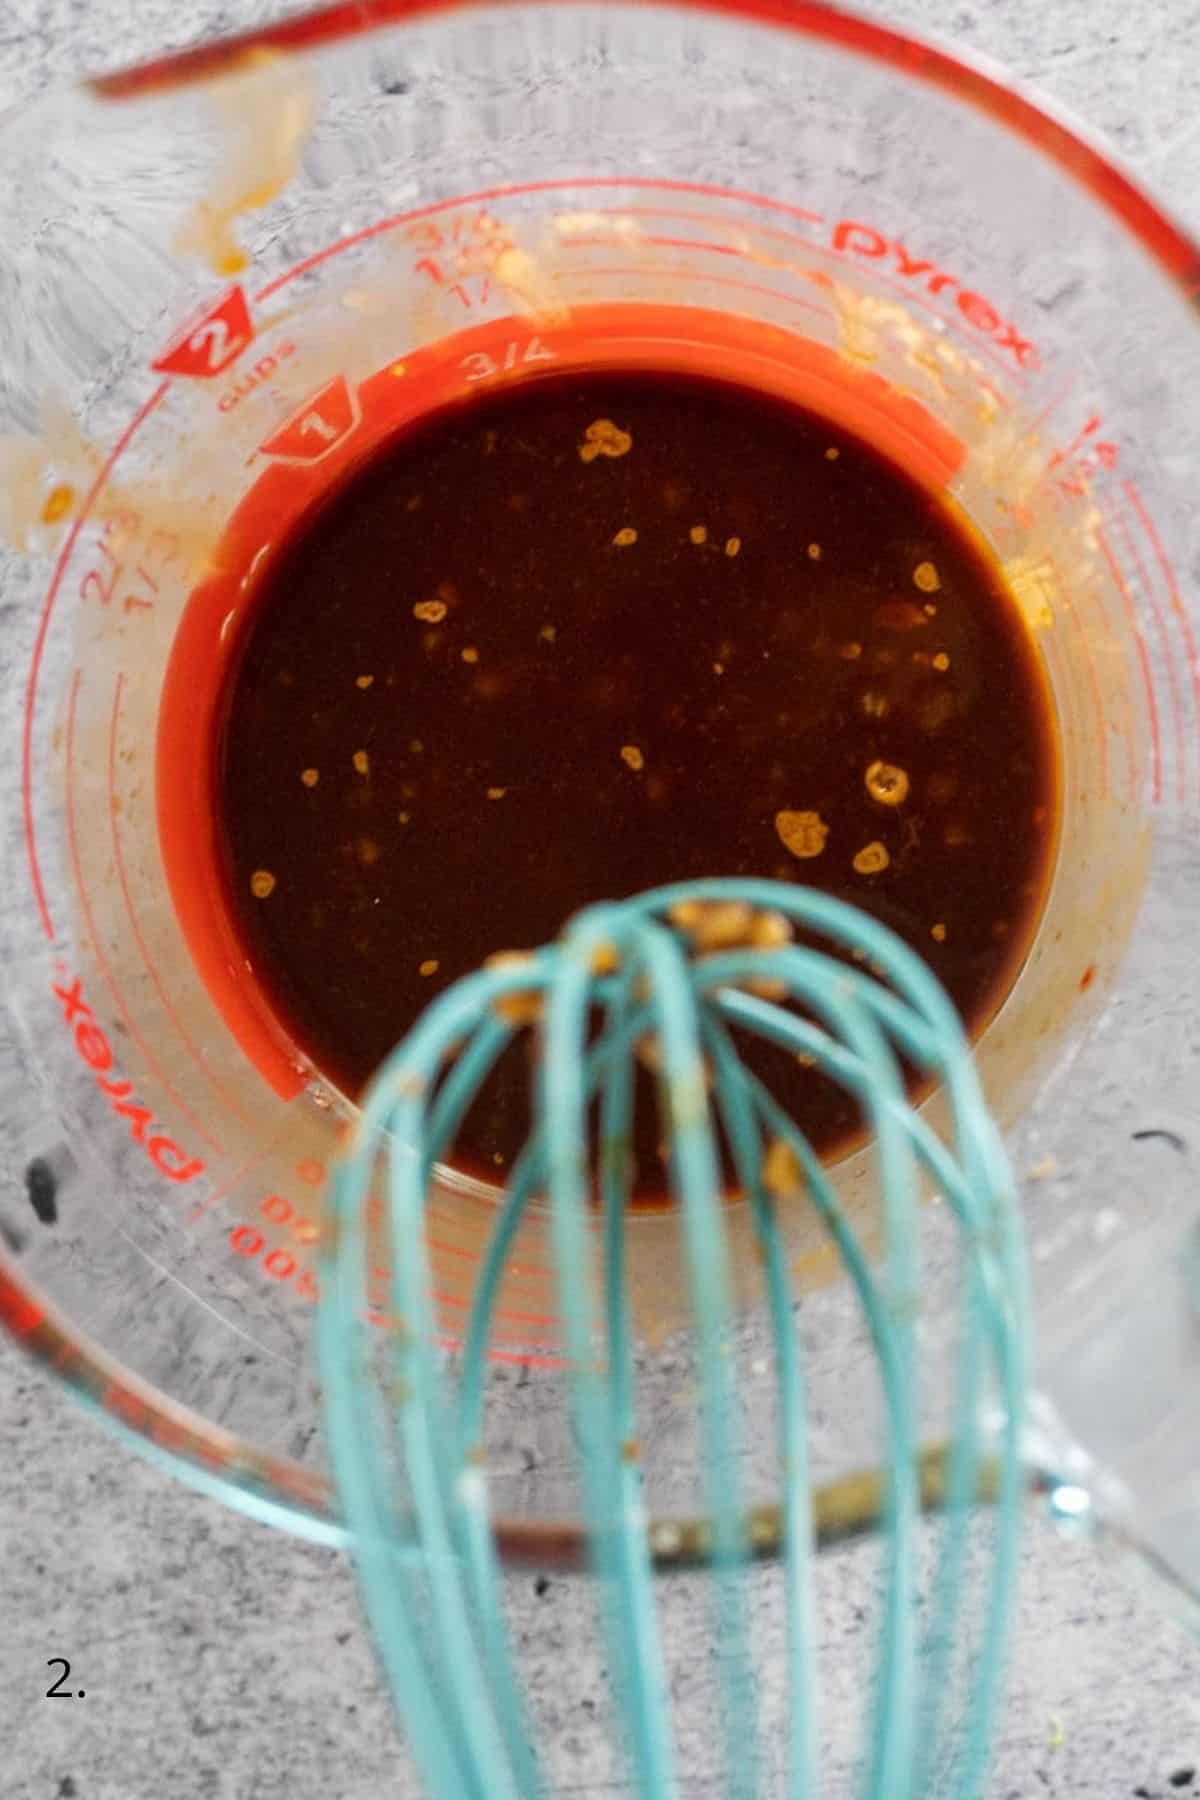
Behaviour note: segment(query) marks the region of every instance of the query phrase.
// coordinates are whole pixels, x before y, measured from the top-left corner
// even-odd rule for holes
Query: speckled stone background
[[[373,1661],[348,1568],[340,1558],[240,1518],[178,1486],[119,1447],[5,1344],[0,1344],[0,1800],[368,1800],[418,1792]],[[1200,1792],[1200,1648],[1163,1617],[1129,1571],[1037,1527],[1025,1549],[1015,1669],[989,1791],[994,1800],[1162,1800]],[[1183,217],[1200,230],[1200,5],[1174,0],[1139,8],[1123,0],[983,0],[973,4],[891,0],[882,11],[1000,60],[1103,131]],[[0,0],[0,109],[82,70],[97,71],[293,10],[244,0]],[[564,1788],[577,1800],[614,1795],[609,1768],[596,1768],[583,1725],[594,1703],[588,1666],[572,1656],[574,1599],[570,1585],[525,1577],[517,1601],[542,1730],[556,1734]],[[867,1575],[847,1556],[834,1584],[832,1623],[849,1657],[861,1615],[855,1592]],[[73,1700],[44,1698],[56,1656],[70,1659]],[[715,1800],[707,1784],[690,1786],[687,1800]]]

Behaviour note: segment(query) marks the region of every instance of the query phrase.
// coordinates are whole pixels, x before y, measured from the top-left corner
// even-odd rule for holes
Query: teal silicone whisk
[[[806,1800],[820,1793],[820,1722],[815,1698],[814,1557],[825,1540],[877,1526],[884,1586],[860,1785],[869,1800],[977,1794],[1000,1684],[1024,1483],[1021,1442],[1028,1364],[1026,1273],[1011,1176],[955,1010],[925,964],[890,931],[854,908],[812,890],[764,881],[706,880],[587,909],[555,943],[525,956],[504,956],[441,992],[377,1074],[332,1180],[322,1258],[319,1346],[329,1442],[367,1609],[409,1742],[435,1800],[521,1800],[546,1794],[509,1636],[490,1512],[485,1413],[493,1309],[521,1219],[531,1206],[548,1208],[578,1483],[631,1792],[651,1800],[690,1794],[673,1733],[657,1595],[672,1560],[711,1571],[727,1792],[741,1800],[776,1790]],[[639,1427],[635,1324],[627,1273],[636,1061],[656,1069],[667,1173],[690,1294],[704,1477],[703,1516],[685,1530],[655,1532],[645,1506],[648,1448]],[[423,1230],[429,1183],[487,1073],[516,1032],[531,1032],[537,1057],[528,1136],[501,1194],[457,1360],[441,1344]],[[860,1310],[879,1369],[883,1439],[876,1473],[813,1488],[805,1363],[785,1223],[794,1208],[816,1212]],[[853,1096],[872,1138],[881,1244],[868,1243],[803,1132],[738,1053],[749,1033],[803,1058]],[[750,1208],[776,1391],[778,1506],[751,1508],[738,1487],[743,1418],[733,1344],[740,1317],[727,1224],[736,1206]],[[962,1269],[951,1433],[943,1444],[919,1444],[920,1220],[930,1191],[954,1217]],[[745,1592],[750,1566],[772,1563],[786,1601],[788,1756],[781,1785],[771,1787],[759,1756]],[[970,1523],[982,1499],[991,1507],[982,1621],[973,1638],[963,1701],[950,1705],[951,1671],[962,1664],[965,1573],[980,1568]],[[386,1330],[367,1317],[371,1196],[379,1194],[391,1270],[391,1316]],[[944,1133],[906,1096],[905,1067],[925,1073],[941,1092]],[[921,1605],[922,1512],[941,1511],[934,1572]]]

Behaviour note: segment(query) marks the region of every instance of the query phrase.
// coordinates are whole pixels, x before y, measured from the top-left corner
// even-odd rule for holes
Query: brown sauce
[[[325,500],[275,559],[256,599],[226,697],[215,771],[217,827],[230,910],[258,978],[285,1029],[319,1070],[353,1097],[437,991],[496,952],[542,944],[583,904],[699,875],[764,876],[811,884],[863,907],[897,930],[933,966],[972,1033],[983,1028],[1015,978],[1040,912],[1055,839],[1057,769],[1054,724],[1035,646],[997,566],[961,520],[870,446],[791,404],[716,380],[618,372],[544,378],[445,409],[402,433]],[[479,1175],[501,1174],[524,1137],[528,1113],[528,1047],[513,1047],[465,1123],[454,1160]],[[855,1104],[812,1071],[773,1051],[757,1062],[823,1156],[844,1149],[860,1128]],[[639,1111],[639,1192],[654,1192],[657,1125],[648,1106]]]

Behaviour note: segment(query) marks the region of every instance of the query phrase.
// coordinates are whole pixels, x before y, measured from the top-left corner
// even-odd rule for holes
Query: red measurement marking
[[[1068,462],[1085,444],[1086,440],[1101,428],[1101,418],[1097,415],[1091,415],[1072,441],[1066,446],[1055,450],[1050,457],[1047,466],[1051,470]]]
[[[106,579],[104,573],[96,567],[89,568],[81,579],[79,590],[79,599],[83,602],[93,601],[102,606],[107,606],[112,600],[117,580],[121,571],[119,563]]]
[[[1083,647],[1085,664],[1096,713],[1101,772],[1101,792],[1110,793],[1108,724],[1096,662],[1092,651],[1091,634],[1081,626],[1071,594],[1069,585],[1064,579],[1057,563],[1052,557],[1047,559],[1053,572],[1057,591],[1061,597]]]
[[[539,337],[535,336],[523,344],[520,339],[512,339],[506,343],[502,362],[489,352],[481,351],[467,352],[460,360],[459,366],[463,371],[465,382],[469,385],[496,378],[503,374],[512,373],[519,367],[558,360],[558,352],[552,347],[544,345]]]
[[[781,274],[827,286],[830,279],[793,263],[781,262],[775,265],[770,257],[756,255],[754,245],[715,243],[710,240],[688,240],[654,236],[640,236],[636,242],[711,250],[720,255],[735,254],[768,267],[777,266]],[[656,218],[685,220],[693,223],[731,225],[736,223],[718,215],[674,209],[631,206],[595,208],[596,216],[616,219],[633,218]],[[798,247],[802,251],[828,256],[834,254],[826,246],[815,244],[810,237],[775,227],[757,224],[753,227],[755,240],[764,239]],[[610,248],[621,241],[616,235],[586,237],[572,234],[563,238],[564,249],[577,246]],[[1001,406],[1007,408],[1012,403],[1006,394],[978,377],[984,390]],[[941,378],[946,391],[961,404],[969,404],[947,381],[943,370]],[[884,284],[928,306],[920,295],[914,296],[885,276]],[[997,356],[993,359],[1008,373],[1012,372],[1008,364]],[[591,269],[589,274],[604,274],[605,270]],[[824,223],[818,215],[811,215],[815,223]],[[757,291],[773,294],[777,291],[768,288]]]
[[[725,256],[743,257],[752,262],[756,260],[739,246],[714,242],[706,239],[690,240],[656,234],[642,233],[629,240],[612,235],[586,235],[573,233],[563,239],[561,246],[564,250],[587,249],[615,249],[636,250],[645,247],[687,248]],[[779,272],[804,278],[804,272],[791,266],[779,265]],[[685,274],[696,280],[695,272],[675,270],[669,272],[676,275]],[[765,288],[760,291],[771,293],[782,298],[778,290]],[[704,275],[703,280],[715,279]]]
[[[1172,612],[1178,621],[1184,641],[1187,660],[1191,678],[1194,706],[1198,723],[1200,720],[1200,661],[1189,614],[1183,603],[1173,568],[1152,517],[1146,508],[1134,481],[1126,481],[1124,490],[1150,543],[1167,586]],[[1200,775],[1198,775],[1198,793],[1200,793]]]
[[[1039,428],[1064,401],[1072,390],[1078,378],[1078,372],[1072,373],[1057,392],[1035,416],[1029,427],[1026,435],[1031,439],[1035,436]]]
[[[66,816],[70,857],[87,933],[103,978],[134,1043],[150,1069],[205,1143],[219,1152],[221,1147],[167,1079],[141,1034],[116,984],[98,932],[83,874],[79,848],[74,799],[74,745],[77,702],[82,676],[77,668],[72,679],[69,696],[66,739]],[[121,1084],[128,1090],[130,1084]]]
[[[420,220],[409,227],[405,234],[414,248],[428,255],[448,247],[455,251],[461,267],[470,265],[463,260],[478,256],[482,252],[492,254],[512,247],[512,239],[503,223],[485,210],[466,221],[459,210],[449,223],[448,244],[447,234],[440,225],[431,219]],[[474,239],[474,244],[463,243],[466,238]]]
[[[479,1253],[437,1240],[433,1239],[427,1235],[425,1239],[426,1245],[437,1253],[455,1256],[477,1264],[480,1260]],[[525,1275],[548,1280],[553,1278],[553,1272],[527,1263],[509,1266],[508,1274]]]
[[[692,239],[656,234],[642,236],[639,241],[653,246],[689,250],[702,250],[709,253],[727,256],[746,256],[745,248],[735,245],[716,242],[704,239]],[[591,240],[595,242],[609,242],[612,240]],[[568,238],[567,242],[576,241]]]
[[[108,748],[108,779],[109,813],[115,865],[129,923],[137,946],[165,1013],[188,1052],[226,1106],[246,1124],[253,1120],[211,1070],[178,1015],[152,957],[135,912],[121,845],[116,790],[117,763],[116,758],[121,702],[125,677],[119,672],[116,682],[110,720]]]
[[[791,263],[773,263],[773,259],[757,256],[749,245],[716,243],[706,239],[695,240],[656,235],[642,235],[635,242],[656,247],[674,247],[741,257],[753,263],[760,262],[798,280],[809,280],[824,288],[830,285],[828,278]],[[616,209],[598,209],[607,216],[673,217],[706,222],[706,215],[646,208]],[[825,248],[798,234],[767,227],[755,227],[757,235],[822,253]],[[811,308],[829,317],[835,316],[834,308],[800,300],[777,289],[740,283],[749,291],[776,297],[792,305]],[[608,236],[572,236],[564,239],[563,248],[586,247],[611,248],[621,240]],[[1007,395],[991,383],[977,377],[982,388],[999,406],[1007,408],[1012,404]],[[946,380],[945,371],[940,371],[942,389],[961,405],[971,404]],[[653,274],[688,279],[687,271],[665,271],[654,269]],[[592,268],[588,275],[606,275],[609,270]],[[720,282],[722,278],[706,275],[704,281]],[[651,273],[648,268],[621,273]]]
[[[175,337],[165,351],[151,363],[152,370],[166,374],[207,380],[223,373],[253,339],[254,331],[244,290],[237,284],[203,314],[190,320]]]
[[[271,1192],[261,1201],[259,1210],[272,1224],[286,1229],[300,1245],[309,1246],[319,1239],[320,1228],[311,1220],[298,1213],[286,1196]],[[464,1258],[475,1266],[480,1262],[479,1253],[440,1243],[426,1235],[422,1238],[426,1248],[438,1254]],[[497,1319],[533,1324],[555,1325],[558,1319],[540,1314],[510,1311],[500,1306],[495,1315]],[[539,1275],[551,1280],[551,1271],[536,1270],[527,1265],[509,1266],[505,1271],[503,1287],[515,1295],[520,1292],[509,1279],[514,1275]],[[383,1209],[381,1201],[375,1200],[367,1205],[368,1224],[381,1225]],[[433,1296],[448,1306],[465,1307],[469,1301],[439,1293]],[[390,1280],[388,1270],[375,1271]]]
[[[105,607],[115,598],[118,586],[124,573],[124,564],[117,560],[109,544],[102,539],[97,543],[97,554],[103,557],[110,566],[107,571],[96,566],[89,567],[82,576],[79,589],[79,598],[82,603],[93,602]],[[137,610],[150,610],[154,603],[152,599],[136,592],[126,593],[120,608],[127,614]],[[157,594],[158,584],[139,566],[136,573]]]
[[[296,277],[345,250],[406,225],[455,209],[495,200],[566,189],[588,191],[606,188],[679,192],[734,201],[781,216],[823,225],[823,216],[790,204],[719,185],[673,181],[641,176],[614,177],[580,177],[569,181],[549,180],[495,187],[388,217],[309,256],[267,284],[253,297],[258,305]]]
[[[339,374],[302,402],[291,416],[258,447],[262,453],[288,465],[313,465],[335,451],[358,426],[361,416],[357,393],[349,385],[344,376]]]
[[[832,314],[832,308],[817,302],[782,293],[779,289],[746,281],[736,277],[705,274],[702,278],[705,285],[728,287],[745,292],[763,295],[784,303],[791,308],[813,312],[828,319]],[[580,279],[589,282],[596,278],[627,278],[631,276],[653,276],[655,280],[684,280],[694,283],[697,278],[693,271],[666,269],[654,264],[618,266],[590,267],[578,272]],[[585,240],[574,240],[585,248]]]
[[[1123,682],[1120,690],[1128,725],[1125,731],[1128,789],[1131,796],[1135,794],[1140,774],[1137,756],[1138,747],[1132,727],[1133,709],[1132,701],[1127,688]],[[1094,588],[1095,598],[1101,621],[1101,641],[1113,641],[1114,634],[1102,583],[1097,581]],[[1083,636],[1090,664],[1091,660],[1091,632],[1084,627]],[[1065,595],[1069,590],[1059,574],[1059,591]]]
[[[1133,703],[1126,683],[1122,680],[1120,687],[1120,694],[1127,723],[1125,732],[1128,793],[1132,796],[1136,793],[1140,772],[1137,752],[1138,746],[1132,726],[1133,714]],[[1095,598],[1100,613],[1102,641],[1112,642],[1114,636],[1112,624],[1104,595],[1102,583],[1097,582],[1095,588]]]
[[[48,907],[37,848],[33,804],[32,767],[33,728],[38,684],[51,617],[66,568],[75,548],[80,531],[119,457],[123,454],[139,427],[160,403],[168,391],[170,383],[164,382],[136,412],[103,464],[66,536],[52,575],[33,647],[26,690],[22,734],[22,804],[25,840],[35,899],[45,937],[53,941],[54,930]]]
[[[621,220],[628,218],[653,218],[685,221],[689,223],[725,227],[740,231],[739,223],[723,214],[692,211],[681,208],[663,208],[632,206],[605,206],[591,209],[591,216]],[[782,242],[807,250],[812,247],[812,238],[799,233],[757,223],[753,227],[755,237]],[[753,246],[737,246],[737,253],[754,259]],[[617,234],[595,241],[607,243],[620,241]],[[575,241],[574,233],[563,233],[563,244]],[[810,215],[812,223],[823,224],[823,219],[818,215]]]
[[[301,1297],[316,1303],[320,1297],[319,1285],[311,1269],[299,1264],[291,1253],[278,1246],[270,1246],[267,1236],[255,1227],[244,1224],[230,1228],[229,1245],[236,1255],[257,1263],[271,1280],[290,1283]],[[549,1367],[568,1366],[563,1359],[538,1353],[492,1348],[487,1351],[489,1360]],[[386,1327],[389,1322],[385,1301],[368,1296],[368,1322]],[[497,1319],[557,1326],[557,1319],[497,1313]],[[463,1349],[463,1339],[448,1335],[438,1337],[439,1347],[453,1351]],[[437,1301],[444,1301],[445,1297],[435,1293],[430,1297]],[[372,1275],[386,1275],[386,1270],[374,1269]],[[452,1305],[465,1306],[468,1302],[452,1300]]]
[[[189,1226],[195,1225],[204,1214],[225,1197],[257,1166],[265,1159],[273,1146],[269,1143],[233,1170],[230,1175],[193,1208],[186,1221]]]
[[[1060,471],[1053,484],[1057,492],[1070,499],[1083,499],[1091,494],[1093,481],[1102,471],[1111,472],[1118,464],[1120,453],[1119,446],[1110,441],[1096,439],[1096,435],[1103,427],[1101,416],[1092,414],[1070,442],[1053,450],[1035,484],[1040,487],[1056,470]],[[1032,437],[1032,428],[1026,435]]]
[[[555,1316],[519,1312],[497,1308],[493,1316],[498,1320],[541,1326],[556,1326],[559,1322]],[[445,1293],[434,1291],[431,1297],[440,1304],[455,1309],[464,1310],[474,1304],[473,1300],[468,1300]]]
[[[1097,532],[1097,539],[1121,597],[1123,605],[1134,634],[1140,668],[1147,701],[1150,727],[1153,780],[1153,798],[1156,803],[1161,800],[1161,735],[1157,703],[1147,648],[1138,620],[1136,607],[1122,571],[1103,530]]]
[[[491,292],[489,276],[482,269],[466,266],[466,252],[460,252],[457,266],[449,272],[458,278],[448,285],[449,278],[439,263],[428,257],[421,258],[415,265],[415,272],[427,274],[435,284],[457,298],[463,307],[469,309],[475,304],[464,283],[471,276],[482,275],[479,297],[479,305],[487,305]],[[497,255],[501,246],[497,245],[496,250]]]
[[[1185,773],[1186,751],[1180,695],[1173,655],[1164,617],[1135,538],[1114,495],[1105,516],[1119,537],[1123,548],[1132,561],[1143,594],[1151,610],[1159,647],[1166,670],[1176,758],[1176,795],[1180,806],[1184,803],[1186,788]]]

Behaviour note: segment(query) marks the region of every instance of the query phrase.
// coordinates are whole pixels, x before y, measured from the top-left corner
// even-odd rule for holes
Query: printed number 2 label
[[[193,319],[152,364],[153,369],[164,374],[204,379],[214,377],[226,369],[253,339],[253,327],[246,298],[241,286],[234,286],[200,320]]]
[[[460,360],[467,384],[493,379],[503,373],[511,373],[519,366],[556,360],[557,352],[546,346],[535,336],[523,345],[516,339],[506,345],[501,361],[485,351],[470,352]]]

